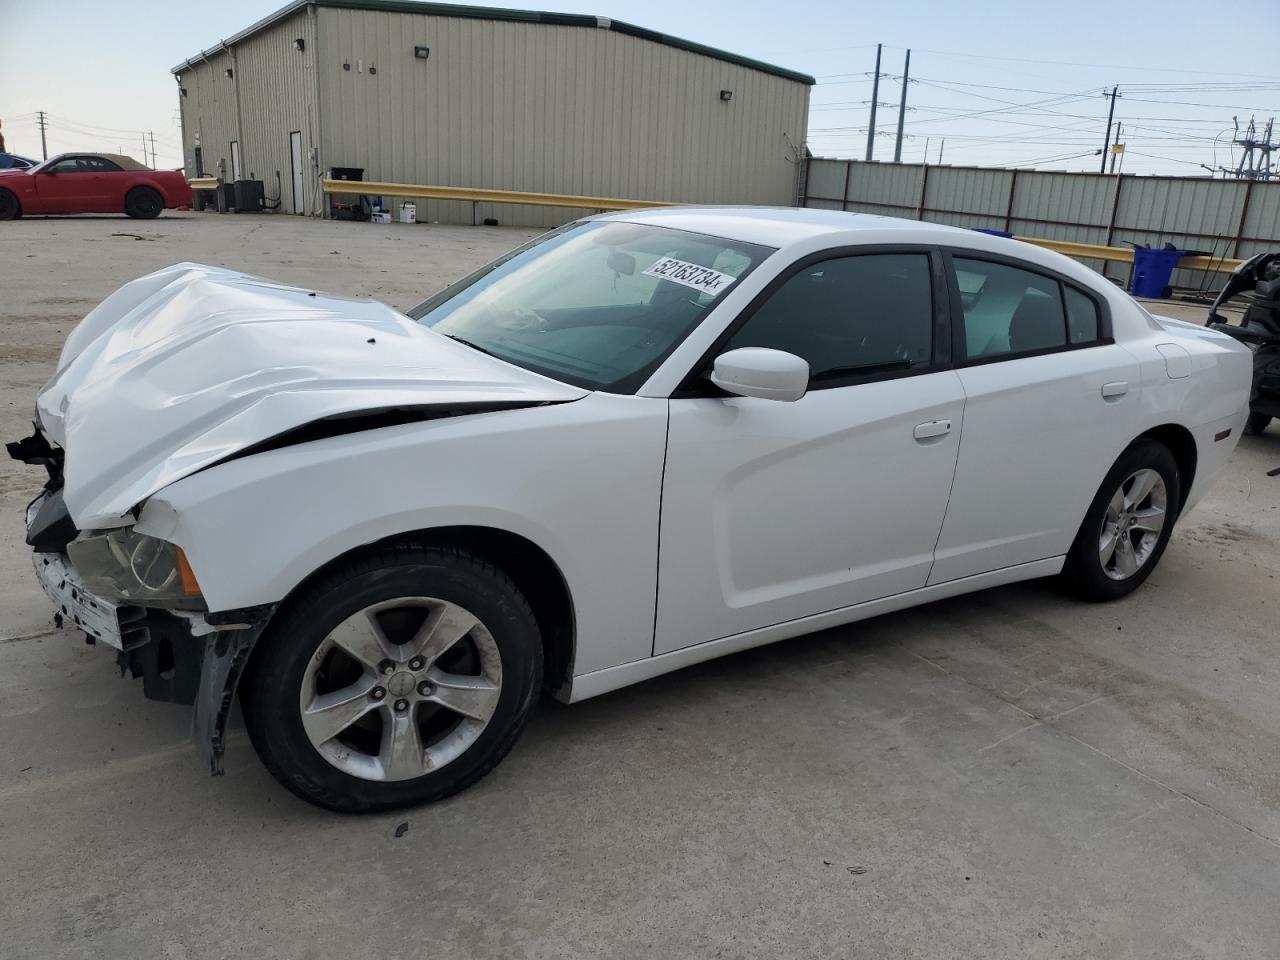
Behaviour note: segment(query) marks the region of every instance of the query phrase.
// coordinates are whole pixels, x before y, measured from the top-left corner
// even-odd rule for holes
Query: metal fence
[[[1042,172],[1012,169],[885,163],[813,158],[806,162],[800,198],[801,206],[862,212],[924,220],[971,228],[994,229],[1025,236],[1116,246],[1134,243],[1160,248],[1167,243],[1212,257],[1247,258],[1263,251],[1280,249],[1280,182],[1175,177]],[[1216,290],[1225,278],[1220,274],[1183,270],[1174,273],[1175,286]],[[1099,261],[1083,261],[1106,275],[1123,280],[1128,268]]]

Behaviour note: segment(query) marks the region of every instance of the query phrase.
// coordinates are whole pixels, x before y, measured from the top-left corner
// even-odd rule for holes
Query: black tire
[[[1064,582],[1072,592],[1085,599],[1093,601],[1110,601],[1126,596],[1144,582],[1158,563],[1166,547],[1181,505],[1181,481],[1176,461],[1168,448],[1155,440],[1141,439],[1127,448],[1108,473],[1087,512],[1070,551],[1062,575]],[[1108,574],[1099,551],[1109,507],[1117,491],[1140,470],[1154,470],[1163,482],[1165,495],[1164,522],[1152,549],[1133,573],[1120,579]]]
[[[509,577],[488,561],[459,549],[410,543],[373,546],[344,560],[304,588],[279,611],[253,654],[240,689],[243,713],[251,741],[268,770],[288,789],[314,805],[341,812],[375,812],[441,800],[471,785],[488,773],[511,749],[525,725],[540,688],[543,661],[541,639],[531,607]],[[309,665],[331,632],[351,616],[378,602],[416,595],[436,598],[469,610],[490,634],[501,660],[501,682],[495,710],[478,737],[455,758],[422,776],[401,780],[368,780],[340,769],[323,756],[303,727],[299,698]]]
[[[21,216],[21,206],[16,196],[10,191],[6,189],[0,189],[0,221],[15,219]]]
[[[129,217],[137,219],[153,219],[159,216],[164,208],[164,200],[157,191],[149,187],[135,187],[126,194],[125,201],[125,212]]]
[[[1249,413],[1244,430],[1245,434],[1254,435],[1262,434],[1266,429],[1273,418],[1269,415],[1258,413]]]

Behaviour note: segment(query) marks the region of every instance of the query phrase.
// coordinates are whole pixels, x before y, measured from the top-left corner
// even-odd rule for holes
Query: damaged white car
[[[15,458],[48,468],[48,484],[28,510],[28,542],[58,618],[114,649],[151,697],[194,704],[194,741],[218,773],[229,711],[238,694],[252,744],[280,782],[312,803],[352,812],[441,799],[480,779],[512,748],[542,687],[573,702],[722,654],[980,588],[1061,573],[1089,599],[1123,597],[1153,571],[1174,526],[1228,459],[1246,419],[1251,354],[1227,335],[1154,317],[1083,265],[1028,245],[937,225],[812,210],[666,209],[592,218],[549,233],[403,314],[376,303],[325,296],[222,269],[182,264],[131,282],[105,300],[69,336],[54,376],[38,396],[35,434],[8,447]]]

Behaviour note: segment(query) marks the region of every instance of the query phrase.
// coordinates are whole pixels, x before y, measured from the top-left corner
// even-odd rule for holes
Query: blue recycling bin
[[[1186,251],[1178,250],[1148,249],[1138,248],[1134,251],[1133,270],[1130,291],[1133,296],[1159,299],[1164,297],[1166,290],[1170,287],[1171,274]]]

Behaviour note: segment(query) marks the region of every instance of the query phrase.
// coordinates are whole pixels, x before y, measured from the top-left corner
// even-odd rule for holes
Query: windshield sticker
[[[677,283],[714,297],[734,282],[735,277],[692,263],[669,257],[662,257],[641,273],[646,276],[651,276]]]

